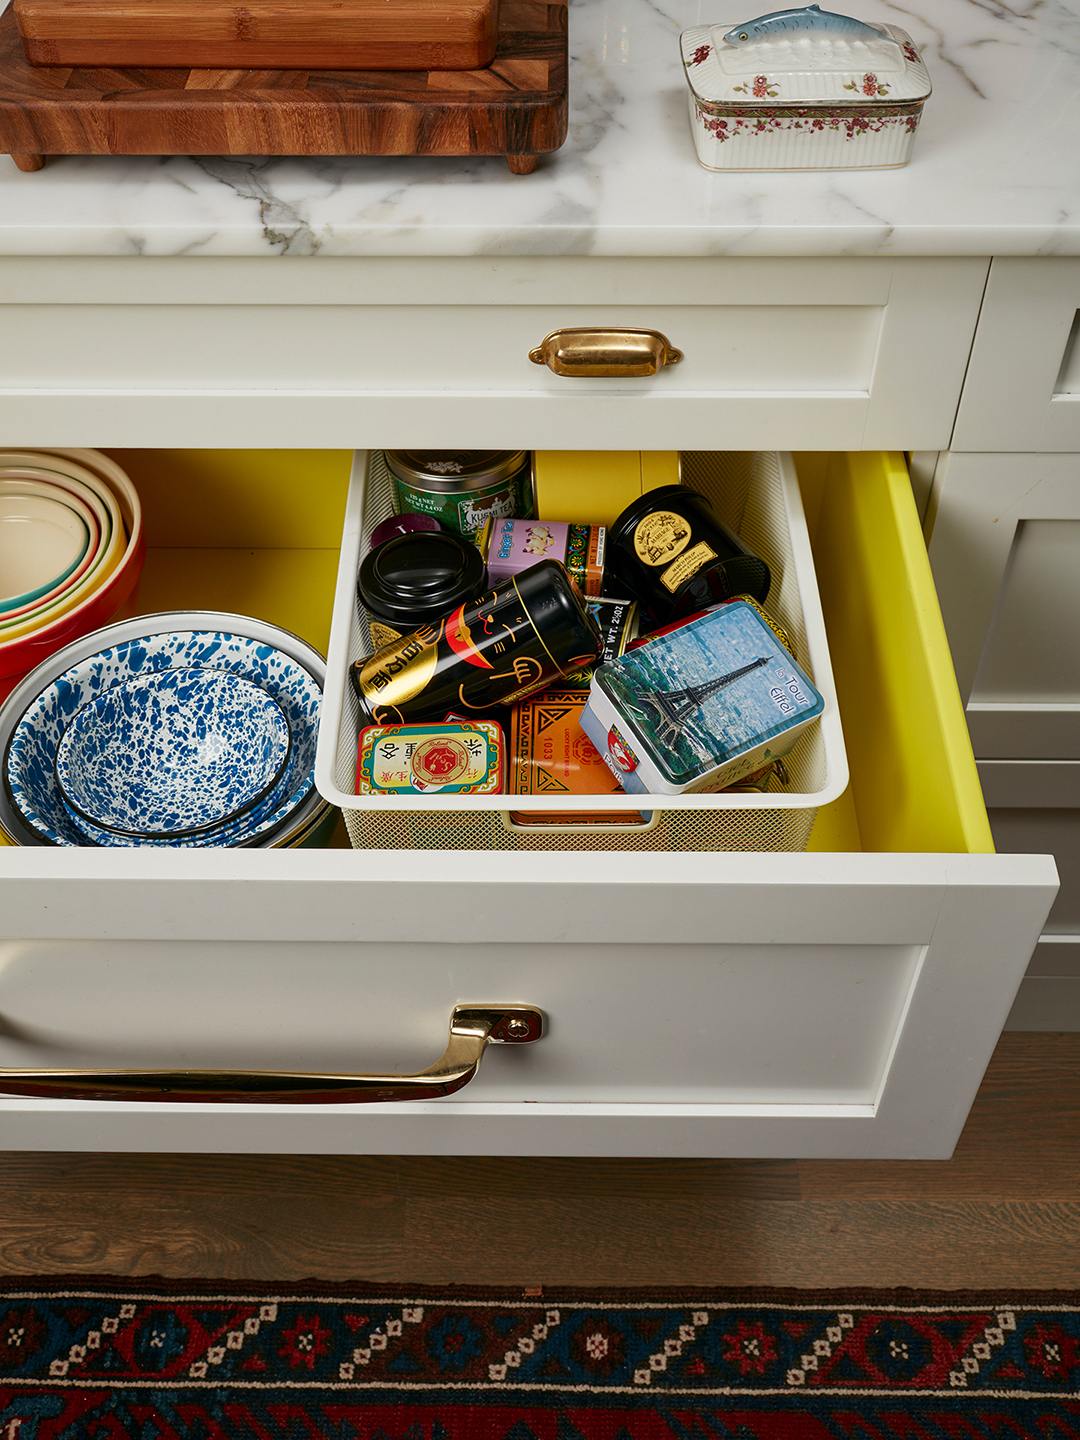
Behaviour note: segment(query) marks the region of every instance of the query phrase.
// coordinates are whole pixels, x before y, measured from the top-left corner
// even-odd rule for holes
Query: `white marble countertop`
[[[503,159],[268,159],[63,157],[28,175],[0,156],[0,255],[460,255],[591,254],[608,255],[899,255],[1080,254],[1080,0],[920,0],[914,9],[894,0],[862,0],[849,8],[861,18],[895,23],[908,31],[922,50],[934,84],[909,166],[897,170],[799,173],[711,173],[698,166],[689,129],[678,34],[690,24],[743,21],[769,8],[756,0],[570,0],[571,116],[568,141],[530,176],[512,176]]]

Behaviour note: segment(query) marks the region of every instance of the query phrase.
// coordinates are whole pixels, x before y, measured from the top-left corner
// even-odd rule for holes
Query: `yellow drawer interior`
[[[912,852],[993,852],[994,848],[923,537],[904,459],[899,453],[855,452],[828,455],[808,454],[795,456],[810,530],[851,775],[848,794],[819,814],[809,848]]]
[[[846,796],[820,811],[809,848],[817,851],[990,852],[993,846],[922,535],[902,455],[868,453],[796,455],[814,550],[852,777]],[[201,607],[252,614],[289,629],[326,652],[351,451],[113,450],[110,454],[131,474],[145,506],[148,552],[142,583],[125,615]]]
[[[127,450],[106,451],[129,472],[144,504],[147,558],[139,590],[123,616],[186,608],[214,609],[254,615],[295,632],[326,654],[352,451],[336,450]]]

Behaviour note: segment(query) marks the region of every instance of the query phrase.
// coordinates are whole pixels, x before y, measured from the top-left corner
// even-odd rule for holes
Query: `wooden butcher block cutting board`
[[[14,0],[13,7],[27,60],[37,66],[175,67],[358,70],[472,70],[490,65],[496,50],[499,0],[244,0],[28,0]]]
[[[490,66],[469,71],[435,71],[166,67],[34,67],[26,61],[11,9],[0,15],[0,154],[8,153],[21,170],[38,170],[49,155],[345,155],[505,156],[513,173],[530,174],[539,156],[557,150],[566,139],[568,122],[567,0],[501,0],[497,52]]]

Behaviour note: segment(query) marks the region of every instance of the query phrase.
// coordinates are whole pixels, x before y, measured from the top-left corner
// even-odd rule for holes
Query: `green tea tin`
[[[473,541],[488,521],[510,517],[529,519],[535,515],[530,451],[385,451],[386,461],[392,475],[398,512],[431,515],[449,529]]]

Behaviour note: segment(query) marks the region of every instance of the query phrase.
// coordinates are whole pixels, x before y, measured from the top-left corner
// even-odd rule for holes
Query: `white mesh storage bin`
[[[662,796],[650,812],[647,797],[623,795],[357,796],[354,788],[360,712],[348,673],[354,661],[371,653],[366,613],[357,597],[356,579],[373,528],[394,511],[391,478],[381,452],[356,452],[345,518],[327,666],[327,679],[316,762],[316,786],[327,800],[342,808],[352,844],[361,849],[680,850],[805,850],[818,807],[838,797],[847,786],[847,765],[822,614],[801,498],[790,455],[771,452],[684,452],[682,459],[683,482],[708,497],[721,519],[770,565],[773,583],[765,606],[789,634],[798,660],[825,699],[825,710],[785,759],[790,784],[777,793]],[[516,825],[510,815],[531,810],[573,813],[646,812],[646,824],[539,827]]]

